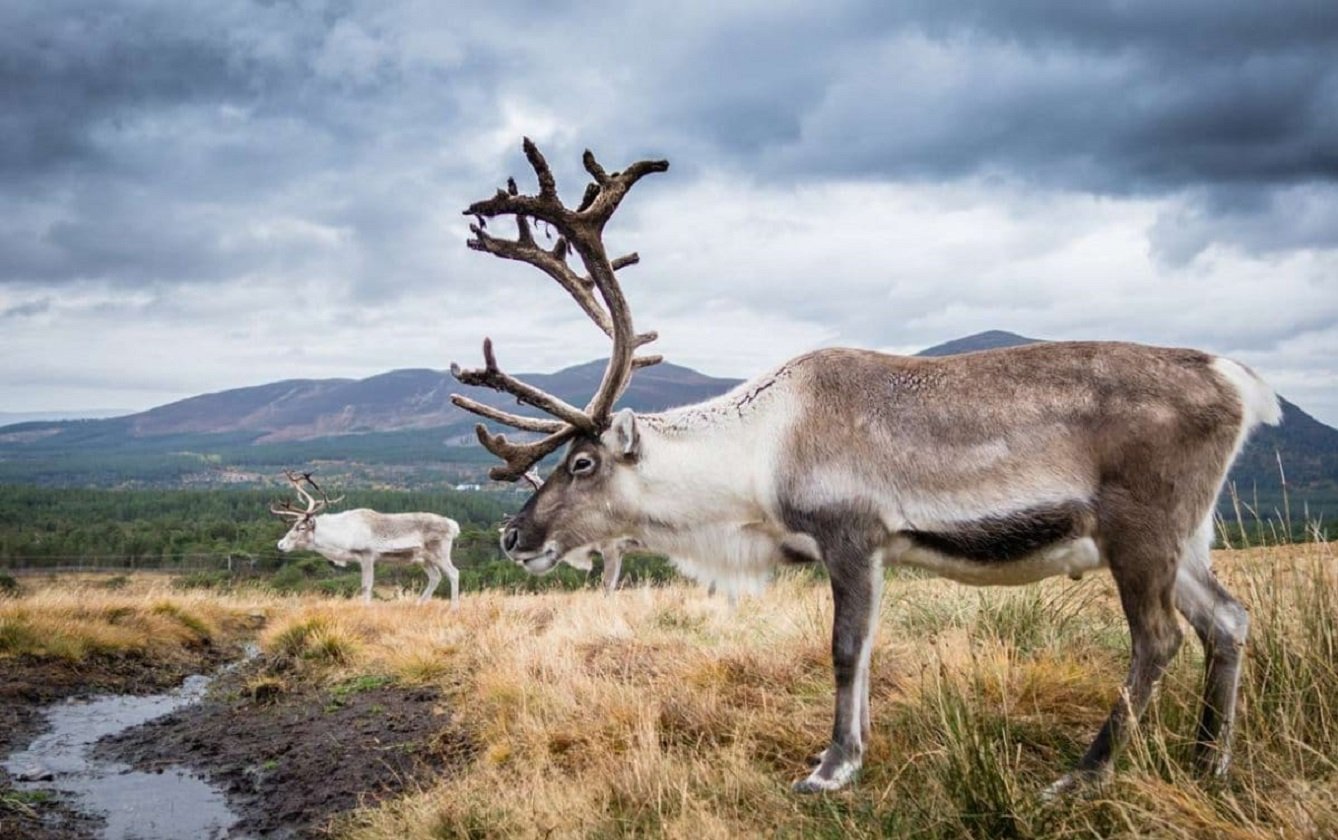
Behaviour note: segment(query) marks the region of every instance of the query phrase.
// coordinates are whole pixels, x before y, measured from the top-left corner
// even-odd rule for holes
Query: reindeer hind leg
[[[1176,606],[1195,630],[1203,646],[1205,661],[1205,681],[1202,707],[1196,735],[1195,761],[1200,770],[1210,775],[1224,775],[1230,762],[1230,744],[1237,698],[1242,650],[1248,634],[1249,618],[1244,608],[1219,582],[1210,567],[1211,519],[1186,543],[1175,583]]]
[[[442,577],[442,573],[438,566],[436,558],[430,555],[424,559],[423,566],[428,578],[428,582],[417,600],[419,604],[428,602],[432,597],[435,591],[439,585]]]
[[[1130,668],[1119,697],[1102,728],[1074,769],[1044,791],[1047,798],[1063,793],[1084,781],[1098,778],[1108,772],[1115,757],[1127,742],[1131,728],[1141,717],[1166,669],[1180,646],[1182,637],[1173,607],[1173,595],[1176,578],[1176,549],[1164,545],[1145,527],[1121,529],[1123,533],[1139,534],[1141,538],[1120,537],[1107,542],[1106,551],[1130,631],[1132,652]]]

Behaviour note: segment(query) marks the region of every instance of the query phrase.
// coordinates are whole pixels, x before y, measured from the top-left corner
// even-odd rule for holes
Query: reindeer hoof
[[[823,777],[816,771],[806,778],[793,784],[792,791],[799,794],[811,794],[836,791],[846,786],[855,776],[858,769],[848,763],[838,766],[834,775],[830,778]]]
[[[791,786],[794,793],[807,795],[824,792],[830,789],[818,782],[811,777],[796,782]]]
[[[792,788],[794,792],[804,794],[834,791],[842,788],[852,781],[859,772],[860,764],[856,761],[848,760],[833,762],[827,760],[827,754],[833,749],[829,747],[823,754],[824,758],[822,764],[805,779],[794,784]]]
[[[1099,784],[1110,776],[1110,771],[1096,771],[1074,770],[1064,775],[1041,791],[1040,798],[1042,802],[1052,802],[1069,795],[1073,794],[1086,787]]]

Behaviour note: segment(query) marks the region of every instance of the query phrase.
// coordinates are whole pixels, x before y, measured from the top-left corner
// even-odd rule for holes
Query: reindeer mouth
[[[552,570],[558,563],[561,553],[556,544],[550,541],[541,550],[529,552],[516,550],[507,553],[510,557],[525,568],[530,574],[539,575],[545,574]]]

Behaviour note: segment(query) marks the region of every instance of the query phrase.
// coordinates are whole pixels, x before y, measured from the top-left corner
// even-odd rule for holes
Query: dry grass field
[[[1338,837],[1338,570],[1330,545],[1311,544],[1216,554],[1217,571],[1250,608],[1252,622],[1233,772],[1224,780],[1203,782],[1193,776],[1189,757],[1201,675],[1201,654],[1192,632],[1112,782],[1048,804],[1037,795],[1082,752],[1117,695],[1127,662],[1128,639],[1107,574],[1016,589],[980,590],[894,572],[886,588],[872,681],[874,738],[863,774],[848,791],[800,798],[788,790],[828,734],[833,696],[828,654],[831,598],[823,583],[804,575],[786,576],[762,597],[745,600],[736,611],[688,585],[600,594],[484,595],[466,598],[459,612],[397,600],[366,607],[351,601],[173,593],[164,583],[137,581],[114,593],[86,584],[55,584],[0,603],[0,656],[106,657],[121,649],[152,657],[185,656],[204,634],[221,641],[245,635],[248,622],[264,615],[261,665],[247,679],[255,697],[315,682],[334,689],[369,682],[440,689],[452,726],[472,744],[470,764],[412,793],[352,812],[330,828],[347,837],[601,836],[1228,837]]]

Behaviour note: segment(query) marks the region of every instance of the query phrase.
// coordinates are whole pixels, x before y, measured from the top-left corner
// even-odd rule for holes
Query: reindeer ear
[[[610,429],[611,440],[610,446],[619,457],[635,459],[639,454],[639,434],[636,428],[635,416],[631,409],[623,409],[614,415],[611,422]]]

